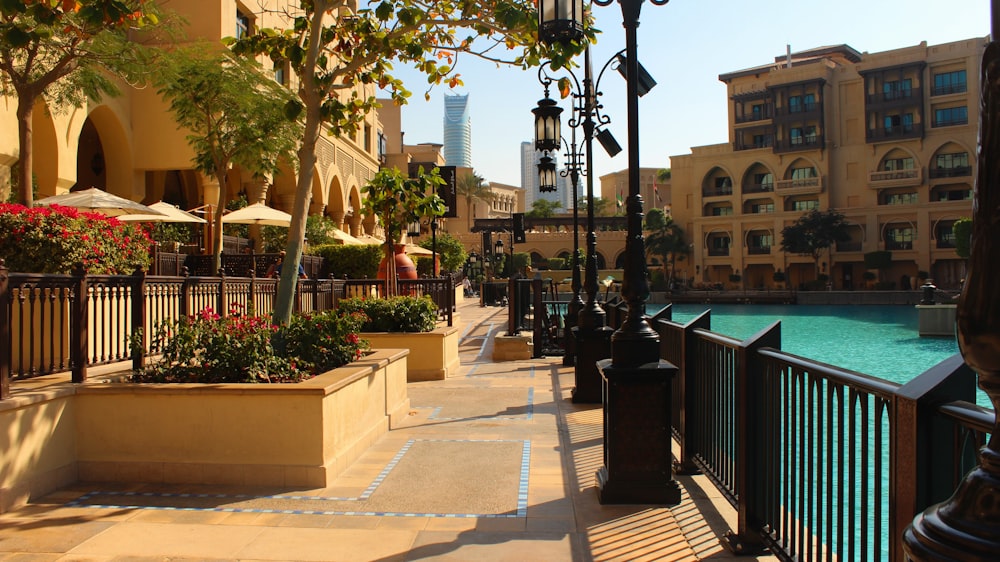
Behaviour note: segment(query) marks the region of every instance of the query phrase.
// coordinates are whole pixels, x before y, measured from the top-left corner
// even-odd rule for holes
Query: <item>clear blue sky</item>
[[[645,167],[669,167],[669,156],[690,153],[690,147],[728,142],[726,89],[718,74],[770,63],[790,45],[793,52],[826,45],[847,44],[861,52],[877,52],[916,45],[925,40],[930,45],[989,35],[989,0],[847,0],[835,1],[803,0],[672,0],[665,6],[643,3],[638,32],[639,60],[659,84],[640,100],[640,164]],[[443,98],[447,93],[470,94],[473,167],[486,180],[520,186],[520,142],[533,140],[533,109],[543,94],[536,71],[504,68],[471,57],[463,57],[456,65],[466,84],[453,90],[441,86],[431,90],[430,102],[424,101],[426,79],[414,71],[397,67],[397,74],[414,94],[401,111],[406,143],[442,142]],[[595,178],[627,167],[625,83],[617,73],[609,70],[600,82],[605,113],[612,119],[611,130],[625,150],[612,160],[595,144]],[[596,72],[614,53],[625,47],[620,6],[616,3],[606,7],[595,6],[596,26],[602,31],[592,52]]]

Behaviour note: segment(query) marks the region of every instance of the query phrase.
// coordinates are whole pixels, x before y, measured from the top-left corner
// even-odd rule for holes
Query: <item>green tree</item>
[[[137,80],[153,67],[148,60],[153,51],[128,38],[129,31],[160,23],[155,4],[144,0],[92,0],[54,1],[6,0],[0,3],[0,79],[4,94],[16,97],[19,161],[17,182],[20,202],[29,208],[33,203],[32,113],[39,98],[48,97],[56,106],[69,105],[78,107],[88,98],[99,99],[104,95],[117,95],[119,91],[114,82],[115,74],[129,81]]]
[[[552,218],[556,213],[557,209],[561,208],[561,203],[557,201],[551,201],[543,199],[536,199],[532,205],[532,209],[526,213],[526,217],[537,218]]]
[[[285,114],[284,107],[292,99],[290,92],[265,75],[257,62],[232,55],[228,50],[206,45],[199,45],[191,48],[175,50],[168,58],[157,81],[159,92],[167,101],[177,123],[191,132],[186,138],[194,151],[194,165],[199,171],[215,177],[220,185],[216,209],[224,209],[229,199],[228,170],[234,164],[257,176],[277,171],[279,160],[292,156],[302,130],[297,123]],[[214,221],[212,248],[215,270],[221,268],[223,212],[217,212]]]
[[[785,252],[811,256],[813,258],[818,279],[819,273],[819,259],[823,251],[829,249],[835,242],[848,241],[850,237],[844,215],[832,209],[824,212],[812,208],[801,216],[794,223],[783,228],[781,233],[782,237],[781,248]]]
[[[465,197],[467,223],[467,228],[471,233],[472,227],[472,207],[477,202],[490,203],[496,198],[496,194],[493,192],[488,183],[484,183],[484,179],[473,172],[460,175],[456,182],[456,194],[461,195]]]
[[[390,73],[395,63],[411,65],[423,72],[432,86],[444,83],[454,87],[462,83],[453,66],[458,55],[468,55],[522,67],[537,66],[547,58],[555,70],[569,65],[573,56],[584,49],[582,43],[546,45],[537,40],[537,12],[531,0],[442,0],[428,4],[404,0],[383,0],[358,11],[348,0],[313,0],[299,4],[302,10],[291,14],[293,24],[286,30],[265,30],[233,41],[235,52],[252,56],[265,55],[277,63],[287,63],[298,80],[298,100],[287,107],[290,114],[304,112],[304,130],[298,154],[299,168],[286,256],[291,267],[283,268],[275,308],[275,318],[285,323],[291,316],[296,279],[311,196],[318,138],[324,128],[333,136],[351,135],[377,105],[374,85],[387,91],[395,103],[404,103],[410,92]],[[588,41],[593,38],[592,26],[587,25]]]
[[[688,254],[690,250],[682,228],[673,221],[672,217],[668,217],[661,209],[653,208],[647,213],[645,229],[650,233],[646,236],[645,245],[647,253],[660,257],[664,268],[664,277],[669,280],[673,279],[677,259]],[[669,271],[666,269],[669,264]]]
[[[971,250],[972,220],[973,219],[965,217],[955,221],[952,228],[955,240],[955,247],[957,255],[962,258],[966,259],[970,258]]]
[[[467,254],[463,245],[458,239],[448,233],[439,230],[436,239],[436,250],[438,254],[440,262],[440,270],[448,272],[459,271],[464,264],[467,258]],[[433,241],[432,237],[428,236],[418,244],[425,249],[433,249]]]
[[[444,201],[436,193],[437,187],[444,183],[436,168],[426,173],[421,166],[416,178],[409,178],[396,168],[386,168],[379,171],[362,190],[366,196],[363,202],[364,212],[378,217],[385,231],[385,258],[387,262],[387,292],[390,296],[396,294],[396,279],[394,263],[394,245],[399,239],[406,224],[425,218],[440,217],[445,211]]]
[[[611,201],[602,197],[595,197],[593,201],[594,209],[594,215],[599,217],[612,216],[614,215],[614,209]],[[581,214],[586,212],[588,201],[588,197],[584,196],[577,201],[577,207]]]

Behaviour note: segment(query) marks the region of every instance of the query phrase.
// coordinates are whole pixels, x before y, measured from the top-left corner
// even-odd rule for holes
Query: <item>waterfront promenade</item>
[[[407,421],[383,438],[337,479],[333,486],[319,490],[77,483],[0,517],[0,560],[314,560],[318,561],[487,560],[547,561],[736,559],[721,547],[719,538],[735,524],[735,513],[705,477],[677,477],[683,489],[683,503],[671,508],[647,505],[603,506],[598,503],[594,475],[602,463],[602,413],[600,405],[573,405],[569,398],[574,382],[573,369],[562,367],[559,358],[503,363],[491,362],[492,336],[504,329],[507,310],[467,302],[459,306],[461,370],[448,380],[408,384],[411,407]]]

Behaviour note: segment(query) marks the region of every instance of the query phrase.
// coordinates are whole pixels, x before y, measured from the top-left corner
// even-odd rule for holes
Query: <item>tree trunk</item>
[[[33,134],[33,127],[32,118],[35,96],[19,92],[16,113],[18,125],[19,162],[18,175],[19,200],[24,205],[30,208],[33,204],[33,184],[32,180],[33,162],[32,152]]]
[[[292,314],[306,228],[306,222],[311,196],[311,189],[315,164],[317,160],[316,148],[323,121],[321,114],[322,93],[317,88],[314,72],[318,67],[319,48],[322,44],[323,21],[332,3],[327,0],[314,0],[313,6],[304,71],[300,78],[299,94],[306,112],[302,144],[298,150],[299,172],[286,248],[286,252],[278,285],[273,318],[275,324],[287,324]]]
[[[213,274],[218,274],[222,267],[221,257],[223,248],[223,218],[225,206],[228,198],[227,179],[227,170],[228,164],[224,163],[220,166],[217,165],[216,177],[219,184],[219,192],[216,211],[213,222],[214,226],[212,247],[213,255]]]

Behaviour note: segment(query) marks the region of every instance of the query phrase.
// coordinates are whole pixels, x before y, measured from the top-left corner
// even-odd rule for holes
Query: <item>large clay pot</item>
[[[395,253],[395,263],[397,279],[417,279],[418,277],[415,265],[411,258],[405,252],[405,246],[399,245],[394,247]],[[386,279],[386,258],[383,257],[379,266],[377,277],[379,279]]]

